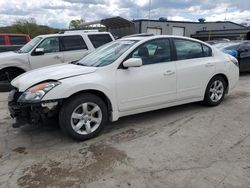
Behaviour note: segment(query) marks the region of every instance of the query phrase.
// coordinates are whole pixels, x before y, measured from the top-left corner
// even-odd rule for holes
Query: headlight
[[[18,102],[36,102],[41,101],[41,100],[47,92],[54,88],[55,87],[61,83],[57,81],[52,81],[50,82],[46,82],[36,85],[32,87],[27,90],[19,97]]]

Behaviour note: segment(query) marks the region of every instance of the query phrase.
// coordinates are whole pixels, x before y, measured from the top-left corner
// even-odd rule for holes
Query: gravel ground
[[[225,100],[220,106],[213,108],[208,108],[195,103],[122,118],[117,122],[109,124],[99,137],[85,142],[76,142],[64,136],[56,124],[52,124],[41,126],[27,126],[16,129],[12,128],[7,109],[7,93],[0,93],[0,187],[94,187],[136,187],[140,188],[147,187],[168,187],[189,188],[224,187],[229,188],[250,187],[250,74],[244,74],[235,90]]]

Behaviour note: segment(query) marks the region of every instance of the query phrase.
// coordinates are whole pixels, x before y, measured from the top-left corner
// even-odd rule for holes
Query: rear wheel
[[[73,138],[77,140],[84,140],[92,138],[98,135],[107,122],[108,118],[107,106],[102,99],[95,95],[86,93],[87,94],[78,95],[68,100],[63,106],[60,112],[59,117],[59,122],[62,129],[66,134]]]
[[[216,106],[220,104],[223,101],[226,89],[226,83],[223,77],[219,76],[214,76],[216,77],[212,78],[208,84],[203,102],[205,105],[212,106]]]

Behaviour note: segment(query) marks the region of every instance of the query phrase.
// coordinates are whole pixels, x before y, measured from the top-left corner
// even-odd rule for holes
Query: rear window
[[[95,48],[97,48],[103,45],[112,41],[112,39],[109,34],[91,34],[93,35],[88,35],[89,38]]]
[[[62,37],[62,50],[64,51],[79,50],[83,49],[87,49],[87,48],[86,44],[81,36],[76,35],[74,36],[68,36]]]
[[[212,56],[212,52],[211,48],[210,48],[207,46],[203,44],[202,43],[204,57],[208,57]]]
[[[11,46],[12,45],[23,45],[27,43],[26,38],[25,36],[9,36]]]
[[[184,39],[174,39],[174,43],[176,48],[177,58],[179,60],[191,59],[196,58],[204,57],[203,53],[203,49],[201,44],[197,42]]]
[[[4,36],[0,36],[0,45],[5,45],[5,37]]]

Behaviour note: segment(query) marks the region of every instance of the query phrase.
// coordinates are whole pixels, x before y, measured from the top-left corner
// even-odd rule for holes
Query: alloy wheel
[[[102,121],[102,112],[100,107],[96,104],[92,102],[86,102],[76,107],[71,116],[71,125],[74,131],[78,133],[78,134],[85,135],[91,134],[93,132],[99,127]]]
[[[224,86],[222,82],[223,81],[217,80],[215,80],[211,85],[210,89],[209,90],[209,96],[211,100],[211,101],[216,102],[220,101],[223,96],[224,92]]]

